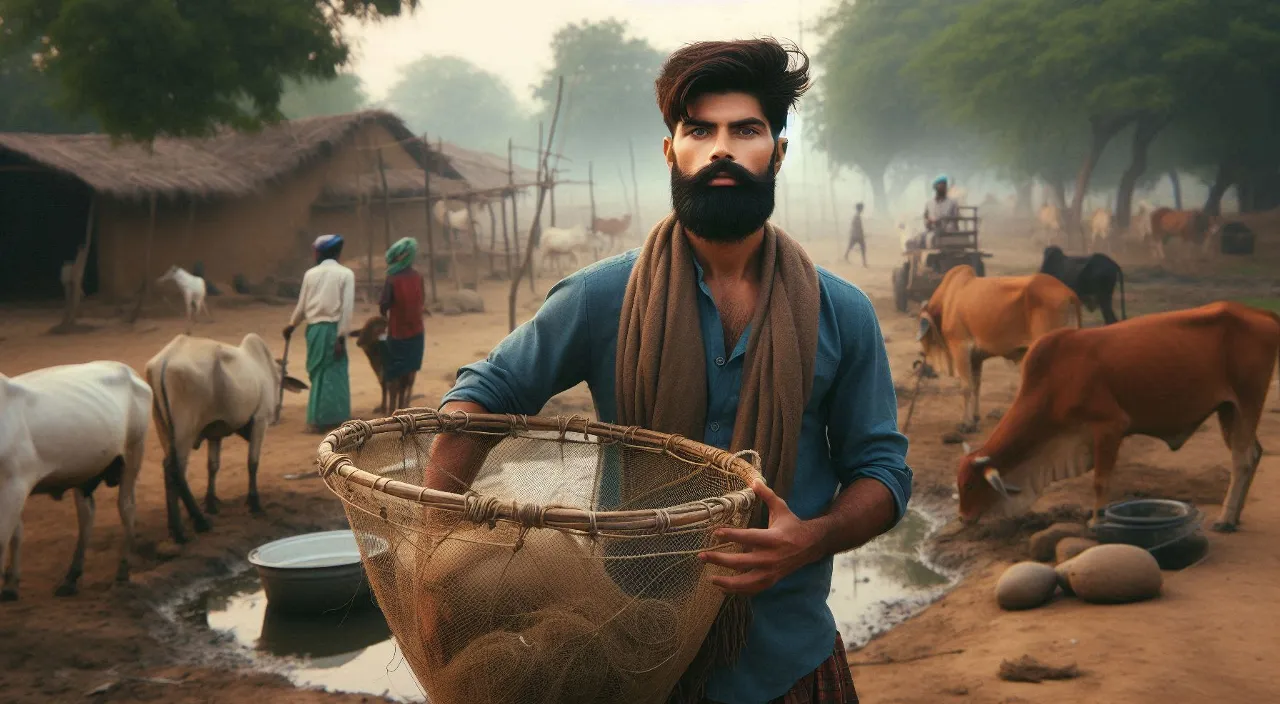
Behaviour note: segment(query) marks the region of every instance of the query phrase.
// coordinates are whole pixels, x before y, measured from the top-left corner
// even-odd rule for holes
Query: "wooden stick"
[[[467,214],[469,236],[472,242],[472,268],[473,274],[472,278],[476,290],[478,290],[480,277],[479,272],[479,252],[478,237],[475,224],[475,215],[472,197],[468,195],[464,202]]]
[[[424,174],[424,201],[426,213],[426,231],[428,259],[428,274],[430,287],[431,303],[438,301],[436,279],[436,266],[434,240],[433,214],[430,193],[430,180],[428,163],[430,159],[430,144],[426,132],[421,139],[428,156],[423,168]]]
[[[462,286],[460,268],[458,264],[456,253],[458,246],[458,239],[449,216],[450,210],[448,206],[448,201],[442,199],[443,204],[442,211],[444,215],[444,225],[450,244],[449,250],[451,267],[456,290],[461,290]],[[438,137],[437,141],[439,153],[444,154],[442,137]]]
[[[535,237],[538,233],[538,227],[547,191],[545,183],[539,187],[534,217],[530,229],[524,263],[512,281],[509,294],[509,331],[514,331],[516,324],[516,307],[519,279],[525,269],[529,269],[532,289],[533,272],[532,264],[535,241]],[[557,97],[550,129],[550,137],[553,139],[560,111],[564,80],[563,76],[559,76],[558,81]],[[539,165],[539,175],[546,173],[551,141],[549,137],[547,150],[543,155]],[[540,127],[540,145],[541,143],[541,125]]]
[[[73,265],[71,279],[67,293],[67,306],[64,316],[64,325],[70,328],[74,323],[78,315],[78,310],[83,293],[83,283],[95,220],[96,202],[96,192],[91,192],[90,201],[83,244],[79,248]]]
[[[901,429],[901,433],[905,434],[909,428],[920,391],[922,382],[925,375],[924,371],[928,362],[922,359],[916,374],[916,382],[908,411],[907,417]]]
[[[496,249],[496,238],[497,232],[496,217],[494,212],[492,199],[486,202],[486,207],[489,215],[490,223],[490,243],[488,251],[489,270],[491,276],[495,273],[496,267],[493,254]]]
[[[596,205],[594,195],[594,187],[593,162],[588,161],[588,180],[590,211],[590,231],[594,236],[596,229],[596,220],[597,216]]]
[[[507,209],[507,196],[501,198],[500,203],[502,214],[502,230],[503,238],[504,266],[508,281],[512,275],[511,246],[508,228]]]
[[[628,145],[630,154],[631,172],[633,192],[635,222],[643,222],[639,208],[638,183],[636,175],[636,165],[634,147],[632,138],[628,138]]]
[[[385,170],[383,158],[381,149],[377,153],[377,161],[383,194],[383,202],[384,210],[383,214],[384,224],[384,249],[390,249],[391,245],[391,214],[389,198],[389,190],[385,174]]]

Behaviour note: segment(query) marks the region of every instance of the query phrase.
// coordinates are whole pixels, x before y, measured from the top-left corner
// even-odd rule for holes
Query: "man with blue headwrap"
[[[943,230],[954,231],[958,228],[956,219],[959,215],[958,203],[947,195],[949,179],[944,173],[936,177],[932,183],[935,192],[933,198],[926,202],[924,213],[925,226],[928,232],[935,233]]]
[[[298,302],[289,324],[283,331],[287,341],[299,323],[306,320],[307,370],[311,381],[307,417],[308,431],[316,433],[328,432],[350,418],[350,393],[345,338],[350,328],[354,310],[355,275],[353,271],[338,262],[343,246],[343,237],[332,234],[318,237],[313,244],[317,264],[309,269],[304,276]]]

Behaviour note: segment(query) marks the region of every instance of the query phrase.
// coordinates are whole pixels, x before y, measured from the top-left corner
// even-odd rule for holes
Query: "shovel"
[[[278,397],[275,412],[275,420],[271,425],[278,425],[280,422],[280,416],[283,404],[284,388],[284,380],[287,375],[287,361],[291,336],[285,336],[285,346],[282,358],[280,361],[280,379],[278,387]]]

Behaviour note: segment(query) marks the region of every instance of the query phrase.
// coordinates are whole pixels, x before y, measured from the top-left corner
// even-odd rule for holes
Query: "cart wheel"
[[[907,291],[907,267],[910,264],[904,264],[903,267],[894,269],[892,275],[892,280],[895,308],[902,313],[906,313],[908,308]]]

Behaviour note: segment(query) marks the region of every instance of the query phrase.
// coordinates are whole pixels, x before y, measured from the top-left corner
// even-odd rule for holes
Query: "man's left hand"
[[[752,487],[755,493],[765,504],[769,513],[769,526],[764,529],[746,529],[724,528],[714,532],[717,539],[738,543],[743,546],[745,552],[737,553],[707,551],[699,554],[699,558],[705,562],[737,570],[737,575],[711,577],[710,582],[728,593],[755,594],[765,590],[799,568],[820,558],[821,529],[811,522],[799,519],[775,493],[762,481],[757,480]]]
[[[345,356],[345,341],[343,337],[338,337],[335,343],[334,349],[333,351],[335,359],[340,360]]]

